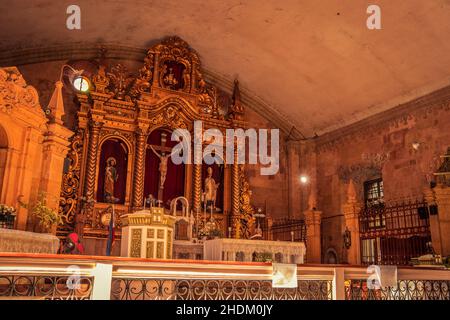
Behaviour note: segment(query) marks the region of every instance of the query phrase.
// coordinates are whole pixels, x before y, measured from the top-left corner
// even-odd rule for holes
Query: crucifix
[[[167,138],[167,133],[163,132],[161,134],[161,145],[152,145],[148,144],[147,147],[151,149],[160,160],[159,167],[159,171],[160,175],[159,180],[158,196],[158,200],[162,200],[163,196],[163,192],[167,171],[168,164],[168,160],[172,154],[172,148],[166,146]]]

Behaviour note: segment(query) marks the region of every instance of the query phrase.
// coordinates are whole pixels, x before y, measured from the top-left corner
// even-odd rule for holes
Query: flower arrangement
[[[211,238],[220,238],[222,237],[222,233],[220,229],[215,228],[210,231],[209,236]]]
[[[7,215],[15,215],[16,211],[16,209],[12,207],[10,207],[4,204],[0,204],[0,215],[6,216]]]
[[[10,207],[4,204],[0,204],[0,228],[5,228],[12,229],[14,226],[14,221],[16,214],[16,210],[14,207]]]

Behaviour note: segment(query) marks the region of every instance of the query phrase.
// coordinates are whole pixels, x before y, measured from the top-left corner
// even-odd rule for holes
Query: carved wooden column
[[[97,159],[99,146],[99,136],[102,123],[96,121],[91,123],[89,139],[87,159],[86,166],[86,178],[84,186],[84,194],[87,199],[96,199],[94,194],[95,190],[96,166]]]
[[[203,133],[201,128],[195,128],[194,124],[194,152],[193,156],[194,160],[193,177],[193,208],[196,213],[201,211],[201,205],[202,183],[201,179],[202,177],[202,165],[203,161],[202,152],[202,143]]]
[[[134,171],[133,190],[132,205],[134,210],[138,210],[143,207],[144,195],[144,172],[145,162],[146,140],[146,136],[142,129],[138,129],[136,133],[136,148],[134,168],[133,173]]]
[[[191,70],[192,70],[191,75],[190,92],[191,93],[195,92],[196,88],[196,78],[197,66],[196,61],[192,61]]]
[[[194,175],[193,180],[194,178],[193,185],[193,202],[194,212],[198,212],[201,211],[201,194],[202,192],[201,187],[201,183],[202,165],[200,164],[194,164]]]
[[[240,216],[240,203],[239,205],[240,192],[239,169],[238,158],[237,148],[235,145],[234,152],[234,162],[232,168],[232,175],[231,179],[232,189],[232,213],[231,211],[232,217],[232,238],[240,238],[239,218]]]
[[[153,78],[153,82],[152,86],[157,87],[159,87],[159,55],[161,54],[157,53],[156,52],[154,59],[154,67]]]
[[[350,233],[351,244],[347,251],[347,259],[349,264],[359,265],[361,264],[360,243],[359,216],[362,205],[357,201],[355,187],[353,181],[354,180],[350,180],[347,193],[347,202],[343,205],[342,209],[344,214],[346,227]]]
[[[305,217],[306,231],[306,254],[308,263],[321,263],[321,216],[322,212],[315,209],[315,203],[314,199],[310,200],[310,205],[309,209],[304,212]]]

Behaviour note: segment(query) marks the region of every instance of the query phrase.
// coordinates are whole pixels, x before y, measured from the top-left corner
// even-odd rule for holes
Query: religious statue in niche
[[[167,88],[173,90],[183,90],[187,89],[190,82],[190,77],[189,73],[184,64],[176,61],[169,60],[163,63],[162,70],[160,78],[160,82],[163,88]]]
[[[177,79],[175,77],[173,71],[173,67],[172,69],[170,66],[169,71],[164,77],[163,80],[165,85],[166,85],[170,88],[174,88],[178,83]]]
[[[106,162],[105,176],[104,187],[104,200],[107,202],[111,202],[111,201],[114,197],[114,188],[115,184],[118,179],[118,174],[116,168],[115,169],[116,163],[116,159],[113,157],[109,157]]]
[[[208,175],[205,179],[204,183],[205,189],[203,194],[203,198],[205,209],[206,210],[212,210],[219,210],[219,208],[216,208],[216,202],[217,190],[220,184],[221,183],[216,183],[213,177],[212,178],[213,173],[213,169],[209,166],[207,170]]]

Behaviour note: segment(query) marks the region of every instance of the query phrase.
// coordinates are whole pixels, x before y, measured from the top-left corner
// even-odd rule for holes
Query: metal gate
[[[386,204],[382,204],[374,206],[369,206],[361,210],[359,217],[361,248],[361,260],[363,264],[406,265],[410,263],[411,258],[419,256],[430,252],[427,244],[431,241],[431,235],[429,225],[429,211],[426,201],[413,201],[408,202]]]

